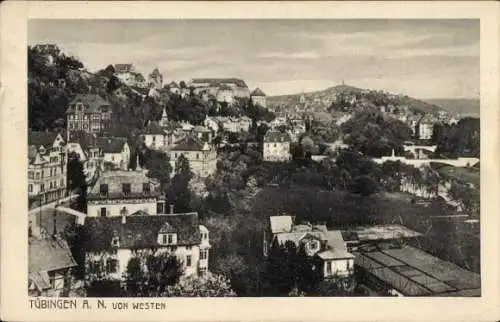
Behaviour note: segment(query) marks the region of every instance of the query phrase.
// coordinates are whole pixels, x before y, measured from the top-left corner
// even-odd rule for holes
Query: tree
[[[69,157],[69,160],[67,164],[67,188],[69,192],[77,190],[78,194],[76,205],[77,209],[82,212],[86,212],[87,186],[86,181],[86,177],[83,171],[83,164],[80,160],[79,155],[73,152]]]
[[[144,154],[143,159],[145,159],[144,164],[148,171],[146,175],[150,178],[158,180],[163,191],[167,191],[166,190],[170,182],[170,175],[172,171],[172,168],[170,164],[170,159],[168,155],[164,153],[149,149],[148,148]]]
[[[184,82],[186,81],[181,80],[183,81],[180,81],[179,85],[181,89],[186,89],[187,87],[186,83]]]
[[[344,142],[359,151],[368,156],[375,157],[379,157],[390,154],[393,149],[397,152],[401,151],[403,143],[411,138],[411,130],[406,124],[396,119],[384,115],[377,111],[360,111],[354,115],[351,119],[341,125],[341,129],[344,134]]]
[[[175,175],[172,180],[171,191],[170,195],[171,200],[175,200],[175,206],[178,211],[188,211],[191,198],[191,193],[189,188],[189,184],[194,175],[190,167],[189,160],[185,156],[181,154],[178,158],[176,162],[175,169]]]
[[[141,297],[157,297],[166,292],[168,286],[176,284],[179,280],[182,273],[182,267],[176,257],[164,252],[145,255],[138,254],[130,259],[127,265],[126,278],[127,290],[128,296]]]
[[[208,272],[205,276],[197,277],[191,276],[181,279],[179,283],[169,286],[162,296],[175,297],[229,297],[236,296],[235,292],[231,288],[229,280],[225,277],[221,275],[214,275]]]
[[[78,265],[71,271],[77,279],[83,279],[85,270],[85,254],[83,246],[85,238],[83,226],[74,222],[68,224],[64,229],[61,235],[67,242],[73,257]]]

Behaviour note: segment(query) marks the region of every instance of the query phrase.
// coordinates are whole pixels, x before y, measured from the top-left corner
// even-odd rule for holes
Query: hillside
[[[396,107],[406,107],[413,112],[422,114],[429,113],[436,113],[444,108],[432,103],[403,95],[397,95],[382,91],[363,89],[343,84],[328,88],[324,90],[294,94],[268,97],[268,105],[273,106],[284,106],[294,107],[297,105],[307,107],[314,109],[328,109],[334,102],[340,105],[353,106],[362,106],[375,107],[392,105]]]
[[[479,117],[480,113],[480,103],[479,99],[468,99],[461,98],[457,99],[427,99],[426,101],[432,104],[439,106],[448,111],[452,113],[457,113],[463,116]]]

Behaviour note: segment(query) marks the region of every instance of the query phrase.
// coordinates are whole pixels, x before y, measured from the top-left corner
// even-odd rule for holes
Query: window
[[[117,271],[117,260],[115,259],[108,259],[106,262],[106,272],[109,273],[116,273]]]
[[[151,189],[150,191],[150,187],[149,183],[143,183],[143,192],[146,193],[150,193]]]
[[[33,186],[34,185],[30,184],[28,186],[28,192],[33,192]]]
[[[196,154],[196,158],[198,161],[199,157],[199,153]]]
[[[44,178],[44,170],[42,170],[41,173],[41,177]]]
[[[28,173],[28,177],[29,179],[33,179],[34,178],[34,174],[33,171],[29,171]]]
[[[64,179],[61,179],[60,182],[60,186],[63,187],[64,185]]]
[[[331,273],[332,269],[332,264],[329,260],[327,263],[327,265],[326,269],[327,273]]]
[[[36,175],[36,179],[40,179],[40,173],[38,172],[37,171],[35,177]]]
[[[40,191],[43,192],[44,190],[44,184],[41,184],[40,187]]]
[[[186,258],[186,266],[189,267],[191,266],[191,255],[187,255]]]
[[[156,136],[153,136],[152,139],[153,142],[157,141],[156,140]]]
[[[112,161],[115,161],[115,159],[113,155],[111,158]]]
[[[169,234],[167,235],[168,241],[167,242],[168,244],[172,244],[173,242],[173,235]]]
[[[129,183],[123,183],[122,186],[122,191],[124,195],[129,195],[131,191],[131,184]]]
[[[100,212],[101,217],[106,217],[107,214],[106,207],[101,207]]]
[[[208,270],[207,269],[206,267],[202,267],[204,268],[200,268],[199,273],[199,275],[203,277],[204,276],[206,275]]]
[[[103,195],[107,195],[108,193],[108,185],[106,184],[100,184],[100,194]]]
[[[187,245],[186,248],[189,252],[192,248],[192,246],[191,245]]]
[[[202,260],[206,260],[208,257],[208,250],[201,250],[200,253],[200,259]]]
[[[317,244],[316,242],[311,242],[310,245],[310,249],[312,250],[316,250],[318,245]]]
[[[276,147],[278,145],[275,143],[274,142],[273,147]]]
[[[50,172],[49,176],[52,176],[52,169],[50,169],[49,174]]]

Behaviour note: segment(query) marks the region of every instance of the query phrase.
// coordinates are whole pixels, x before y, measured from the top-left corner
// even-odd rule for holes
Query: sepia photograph
[[[480,142],[480,19],[163,19],[159,20],[81,19],[30,19],[28,23],[27,68],[28,182],[28,259],[27,292],[34,297],[481,297],[481,289]]]

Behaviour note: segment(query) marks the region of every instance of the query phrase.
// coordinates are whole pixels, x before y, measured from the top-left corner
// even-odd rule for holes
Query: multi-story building
[[[127,138],[117,137],[102,137],[98,139],[98,146],[102,154],[103,165],[106,167],[110,167],[123,170],[127,170],[129,166],[130,162],[130,148],[127,142]]]
[[[102,173],[94,186],[87,196],[87,215],[90,217],[111,217],[127,215],[140,211],[148,215],[155,215],[159,213],[163,213],[165,208],[165,202],[164,198],[158,189],[158,184],[153,180],[147,177],[145,172],[138,167],[136,171],[107,171]]]
[[[182,154],[189,162],[191,170],[196,176],[203,178],[207,177],[216,171],[217,154],[214,148],[210,146],[207,142],[204,142],[200,139],[192,135],[189,135],[179,141],[175,146],[171,148],[170,155],[170,162],[173,169],[175,169],[176,162]]]
[[[232,88],[224,84],[218,88],[216,95],[216,100],[219,102],[225,102],[229,104],[233,104],[235,96]]]
[[[278,131],[274,131],[270,130],[266,134],[263,139],[263,161],[280,162],[285,162],[290,160],[291,156],[290,147],[291,139],[288,133],[282,133]]]
[[[169,91],[173,94],[179,94],[180,92],[180,88],[178,84],[174,81],[172,81],[172,82],[168,84]]]
[[[417,124],[418,130],[418,138],[422,140],[430,140],[431,138],[433,133],[434,125],[436,122],[435,118],[431,115],[429,114],[425,114],[420,119]]]
[[[265,94],[260,88],[256,88],[251,94],[251,98],[252,102],[254,105],[258,105],[265,108],[267,107],[266,95]]]
[[[250,98],[250,92],[248,87],[244,80],[236,78],[198,78],[192,79],[189,83],[189,87],[193,87],[196,94],[202,90],[208,90],[209,93],[215,96],[222,85],[227,86],[232,89],[232,95],[235,97],[243,97]]]
[[[31,131],[28,135],[28,194],[30,201],[39,204],[45,204],[56,200],[65,196],[66,190],[66,167],[67,155],[64,147],[65,143],[60,133],[54,132],[37,132]]]
[[[76,154],[83,166],[83,170],[86,177],[89,182],[97,175],[98,171],[102,166],[102,155],[98,144],[98,140],[95,135],[86,133],[82,131],[72,133],[66,146],[66,150],[68,155],[68,158],[71,157],[72,153]]]
[[[172,144],[171,139],[172,137],[168,135],[167,131],[162,128],[158,122],[154,121],[150,121],[144,130],[142,136],[143,137],[145,146],[150,149],[160,151],[164,151]]]
[[[293,242],[297,248],[303,247],[307,255],[319,259],[319,267],[317,267],[322,273],[323,278],[339,277],[341,278],[352,277],[354,272],[354,255],[347,251],[347,247],[340,230],[328,230],[325,225],[312,225],[307,223],[295,225],[291,216],[271,216],[269,228],[264,233],[264,255],[267,256],[269,247],[275,243],[284,245],[288,241]]]
[[[95,94],[78,94],[71,102],[66,112],[67,116],[67,127],[68,139],[72,133],[81,131],[93,134],[101,135],[109,129],[112,112],[111,104],[106,100]]]
[[[65,240],[56,235],[52,236],[46,236],[42,238],[33,238],[31,235],[28,241],[28,292],[29,296],[39,296],[58,297],[71,280],[70,270],[77,265]]]
[[[214,120],[218,122],[219,126],[219,130],[221,128],[225,131],[235,133],[245,132],[249,132],[251,128],[252,124],[252,119],[246,116],[240,117],[215,117]]]
[[[175,257],[181,264],[184,276],[202,276],[208,272],[208,261],[210,245],[208,229],[199,223],[198,213],[179,213],[161,214],[154,216],[144,215],[140,212],[129,216],[107,217],[89,217],[85,219],[84,230],[87,237],[84,243],[83,248],[85,252],[85,279],[89,282],[102,279],[120,281],[124,279],[130,259],[135,257],[145,262],[146,255],[157,255],[163,253],[167,253]]]

